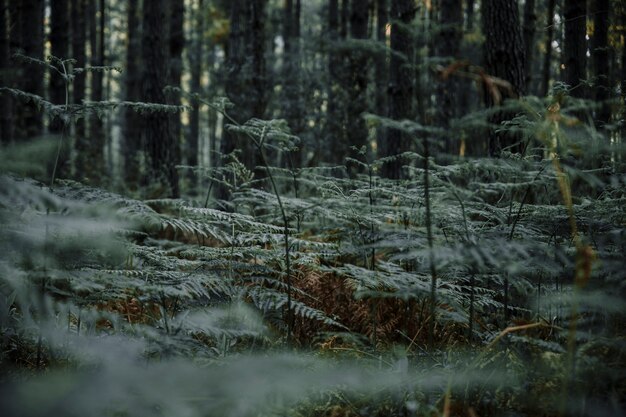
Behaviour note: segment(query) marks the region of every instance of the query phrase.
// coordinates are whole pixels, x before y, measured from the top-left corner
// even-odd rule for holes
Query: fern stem
[[[424,182],[425,194],[426,216],[427,242],[428,240],[429,256],[431,279],[430,302],[430,318],[428,339],[430,348],[434,348],[434,333],[436,317],[436,298],[437,276],[433,246],[433,237],[431,215],[431,209],[429,175],[429,142],[428,137],[425,137],[424,142]]]
[[[264,129],[259,141],[253,135],[246,131],[245,133],[252,141],[257,148],[259,152],[261,160],[261,164],[265,167],[272,189],[276,197],[284,227],[284,237],[285,259],[286,274],[287,294],[287,307],[288,311],[287,324],[287,342],[290,342],[293,324],[292,301],[292,290],[291,277],[290,254],[289,231],[289,223],[283,203],[275,181],[266,158],[263,146],[264,138],[266,134],[266,129]],[[231,123],[235,126],[241,127],[242,125],[233,118],[223,109],[221,109],[207,101],[201,100],[209,107],[220,113]]]
[[[475,274],[472,270],[470,277],[470,296],[469,315],[468,320],[469,324],[468,333],[468,339],[471,344],[473,340],[474,314],[475,290]]]

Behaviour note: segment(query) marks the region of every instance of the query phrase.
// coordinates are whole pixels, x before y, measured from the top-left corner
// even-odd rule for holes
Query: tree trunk
[[[67,0],[51,0],[50,34],[51,52],[53,56],[59,59],[69,59],[69,53],[69,5]],[[49,70],[49,98],[52,103],[58,105],[65,105],[69,98],[66,94],[66,82],[55,70]],[[50,121],[49,129],[51,133],[56,134],[61,133],[64,129],[64,121],[58,117]],[[53,61],[52,64],[60,67],[59,64]]]
[[[185,7],[184,0],[169,0],[170,12],[169,42],[168,71],[168,79],[167,84],[173,87],[180,88],[183,69],[182,55],[185,44],[184,29],[183,25],[184,21]],[[176,153],[173,157],[175,161],[180,161],[181,127],[181,113],[170,114],[170,122],[171,136],[174,143],[172,151]],[[176,92],[172,92],[167,96],[168,104],[177,105],[181,104],[180,94]]]
[[[283,113],[293,134],[299,137],[304,130],[304,101],[301,83],[301,62],[300,39],[300,0],[286,0],[283,12],[283,37],[285,44],[283,75],[283,86],[284,96],[282,101],[283,107]],[[301,167],[302,150],[300,145],[299,151],[293,153],[292,157],[296,166]]]
[[[10,41],[9,34],[12,23],[9,9],[8,0],[0,0],[0,85],[7,86],[12,85],[11,78],[9,71],[11,67],[10,62]],[[7,94],[0,94],[0,145],[5,145],[9,143],[13,140],[13,109],[12,98]]]
[[[386,116],[388,111],[387,100],[388,72],[388,55],[386,52],[381,56],[377,56],[375,69],[376,79],[376,113],[382,116]],[[376,0],[376,39],[382,46],[387,47],[387,36],[386,32],[389,18],[388,0]],[[377,147],[379,155],[382,155],[381,151],[384,147],[386,142],[386,128],[382,127],[377,127]]]
[[[440,21],[441,28],[437,37],[438,55],[446,60],[448,65],[452,63],[459,58],[461,40],[462,40],[463,13],[462,0],[441,0]],[[442,127],[447,128],[451,119],[457,117],[459,104],[456,98],[460,84],[454,75],[445,79],[439,80],[437,86],[438,107],[437,118],[438,125]],[[458,147],[457,138],[449,135],[445,138],[445,149],[448,154],[458,154]]]
[[[141,13],[140,0],[129,0],[127,8],[127,38],[124,80],[125,97],[126,101],[142,101],[141,92],[141,42],[140,19]],[[142,127],[143,120],[136,112],[130,109],[124,109],[122,132],[122,145],[124,164],[124,178],[126,185],[133,189],[138,185],[140,176],[138,156],[141,149]]]
[[[466,4],[466,8],[467,32],[472,32],[474,29],[474,11],[475,1],[473,0],[467,0]]]
[[[26,56],[42,60],[44,59],[44,0],[19,0],[17,7],[17,14],[21,20],[14,24],[19,25],[20,37],[19,47]],[[21,103],[15,107],[15,113],[18,117],[18,123],[16,127],[16,136],[23,138],[31,138],[43,134],[43,120],[41,111],[31,103]],[[41,96],[44,96],[44,69],[38,65],[20,63],[22,69],[18,86],[23,91]]]
[[[178,175],[175,167],[178,162],[175,158],[179,154],[176,148],[178,144],[171,134],[168,114],[161,112],[155,112],[145,115],[145,142],[148,160],[147,165],[148,171],[144,178],[144,186],[150,186],[149,194],[153,197],[167,196],[174,198],[179,197]],[[166,20],[167,5],[166,0],[150,0],[150,6],[143,8],[143,28],[141,48],[142,52],[142,82],[143,100],[150,103],[167,103],[163,90],[167,82],[166,61],[165,53],[167,46],[163,31],[163,24]]]
[[[517,0],[484,0],[483,5],[483,29],[486,39],[484,47],[486,66],[488,74],[510,82],[513,98],[521,96],[525,93],[525,58],[524,45],[520,26],[518,4]],[[497,156],[504,147],[511,147],[511,151],[524,151],[518,142],[522,139],[517,135],[498,133],[492,131],[489,138],[489,156]],[[494,106],[499,104],[499,98],[492,89],[486,88],[485,99],[488,106]],[[491,117],[490,122],[497,126],[503,121],[514,117],[501,112]],[[502,96],[506,98],[506,92],[501,91]]]
[[[193,51],[189,54],[190,64],[191,80],[190,85],[192,94],[201,94],[201,86],[202,66],[204,51],[204,4],[203,0],[198,0],[195,21],[195,26],[193,42]],[[198,101],[193,101],[190,116],[190,124],[187,153],[187,163],[191,166],[198,166],[200,130],[200,107]],[[196,180],[196,176],[190,173],[190,178],[194,183]]]
[[[548,95],[550,87],[552,54],[553,52],[552,44],[554,36],[554,19],[556,3],[556,0],[548,0],[547,20],[547,29],[545,45],[545,52],[543,65],[542,84],[542,93],[545,97]]]
[[[368,99],[367,94],[368,76],[367,71],[369,59],[363,50],[355,49],[348,54],[349,70],[350,75],[348,87],[349,95],[347,105],[347,139],[345,156],[351,153],[353,157],[357,155],[353,152],[350,152],[350,147],[354,146],[359,149],[368,145],[368,131],[365,122],[360,115],[368,110]],[[369,13],[368,0],[353,0],[350,21],[350,31],[352,39],[367,39],[368,35],[368,19]]]
[[[228,96],[235,105],[235,109],[232,113],[237,122],[244,123],[252,117],[263,118],[267,102],[266,89],[264,15],[266,0],[254,0],[250,1],[234,0],[231,6],[231,29],[228,46],[226,92]],[[222,153],[227,154],[238,148],[242,151],[241,159],[249,169],[254,169],[257,163],[256,152],[248,138],[239,141],[230,134],[222,142]]]
[[[87,5],[86,0],[72,0],[71,7],[72,43],[72,56],[76,61],[75,67],[84,68],[86,65],[86,15]],[[80,118],[75,121],[75,130],[74,134],[76,151],[79,156],[75,162],[75,170],[80,176],[88,169],[85,158],[80,156],[85,155],[89,147],[89,141],[86,135],[84,118]],[[86,81],[85,73],[75,75],[72,85],[72,102],[79,105],[85,97]]]
[[[94,181],[99,178],[104,174],[104,154],[105,134],[102,120],[94,114],[89,121],[89,136],[87,154],[82,158],[86,158],[85,166],[86,170],[82,174]],[[89,0],[89,38],[91,54],[90,61],[90,66],[104,66],[104,25],[105,5],[103,0]],[[91,92],[90,99],[94,102],[98,102],[103,100],[103,81],[104,79],[102,71],[90,72],[91,78]]]
[[[410,24],[415,16],[415,8],[413,0],[392,0],[390,16],[391,22],[391,34],[390,42],[392,51],[389,74],[389,117],[395,120],[412,119],[414,114],[414,107],[413,103],[414,89],[413,83],[414,77],[414,71],[412,67],[414,50],[413,45],[414,41],[410,33],[406,30],[405,26]],[[407,135],[396,129],[389,129],[387,133],[387,143],[383,150],[383,156],[391,156],[410,150],[410,139]],[[389,178],[397,179],[402,177],[401,160],[397,159],[387,163],[383,166],[382,175]]]
[[[328,37],[329,41],[328,64],[328,83],[327,87],[328,101],[326,120],[326,137],[324,142],[330,144],[326,149],[320,141],[318,144],[318,154],[322,160],[327,160],[336,164],[341,162],[343,155],[340,155],[340,144],[344,142],[344,132],[342,128],[343,115],[342,106],[342,92],[340,88],[342,73],[342,56],[337,50],[337,42],[339,41],[340,29],[339,0],[329,0],[328,7]]]
[[[609,52],[608,37],[609,15],[609,0],[592,0],[591,11],[594,21],[594,30],[591,42],[592,48],[591,52],[593,63],[593,73],[595,80],[595,95],[594,99],[598,102],[599,108],[596,113],[596,118],[597,124],[601,127],[605,126],[609,121],[611,116],[611,111],[607,102],[610,97],[609,72]]]
[[[524,5],[523,28],[523,32],[525,52],[526,59],[525,68],[525,81],[526,91],[531,91],[532,81],[532,74],[534,58],[535,44],[535,30],[537,18],[535,11],[535,0],[526,0]]]
[[[584,86],[581,82],[586,79],[586,64],[587,60],[586,55],[587,50],[586,35],[586,0],[566,0],[564,4],[565,36],[563,56],[564,56],[564,68],[563,79],[572,89],[570,94],[574,97],[582,98],[586,97],[586,90]]]
[[[341,9],[341,15],[340,30],[339,34],[341,39],[347,39],[349,30],[350,0],[342,0]]]

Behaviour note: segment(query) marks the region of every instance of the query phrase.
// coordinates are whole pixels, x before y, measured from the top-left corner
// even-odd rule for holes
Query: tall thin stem
[[[433,246],[433,238],[431,212],[429,166],[429,141],[427,136],[424,140],[424,180],[425,194],[426,216],[427,239],[428,243],[431,278],[430,305],[430,318],[428,339],[430,348],[434,348],[434,331],[436,319],[436,298],[437,276]]]

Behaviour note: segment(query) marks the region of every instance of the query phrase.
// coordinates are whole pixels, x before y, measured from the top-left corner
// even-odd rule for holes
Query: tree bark
[[[201,88],[202,65],[204,53],[204,0],[198,0],[195,21],[195,26],[193,42],[193,50],[189,55],[190,59],[191,85],[191,94],[201,94]],[[187,163],[191,166],[197,166],[199,158],[200,122],[200,107],[198,101],[193,101],[190,116],[190,124],[187,153]],[[192,181],[196,182],[196,176],[191,173],[190,177]]]
[[[19,25],[20,39],[18,47],[24,55],[41,60],[44,60],[44,0],[21,0],[17,2],[17,14],[20,20],[14,24]],[[18,117],[16,128],[16,136],[23,138],[31,138],[43,134],[43,120],[41,111],[31,103],[21,103],[15,107],[15,113]],[[44,96],[44,69],[38,65],[20,63],[21,68],[18,86],[23,91],[40,96]]]
[[[412,119],[414,114],[414,106],[413,102],[414,90],[413,81],[414,77],[413,62],[414,49],[413,45],[414,41],[410,33],[406,30],[405,26],[410,24],[415,16],[415,6],[413,0],[392,0],[390,13],[391,27],[390,44],[393,52],[390,59],[388,102],[390,118],[395,120]],[[386,145],[383,150],[383,156],[391,156],[410,150],[410,139],[407,135],[396,129],[388,129]],[[402,177],[402,162],[397,159],[383,165],[382,175],[389,178],[398,179]]]
[[[547,29],[545,45],[545,52],[542,72],[542,92],[543,96],[547,96],[550,88],[551,71],[552,55],[553,51],[552,44],[554,36],[554,19],[556,3],[556,0],[548,0],[547,20]]]
[[[347,140],[345,152],[346,155],[351,153],[356,156],[349,148],[353,146],[357,148],[367,147],[368,143],[368,132],[365,122],[361,116],[361,114],[368,110],[368,99],[367,95],[368,77],[367,71],[369,59],[363,50],[356,49],[349,52],[348,56],[349,74],[347,89],[349,92],[347,106]],[[368,19],[369,15],[368,0],[353,0],[350,21],[350,31],[352,39],[366,39],[368,36]]]
[[[376,113],[383,116],[387,115],[388,110],[387,101],[388,71],[389,57],[386,52],[381,56],[377,56],[375,69],[376,79]],[[387,47],[387,26],[389,22],[389,15],[388,0],[376,0],[376,39],[382,46]],[[381,151],[384,147],[386,142],[386,128],[382,127],[377,127],[377,149],[380,156]]]
[[[103,126],[103,122],[98,116],[94,115],[89,119],[89,133],[88,148],[86,153],[83,157],[87,160],[85,163],[86,170],[78,175],[84,175],[92,181],[102,177],[104,173],[104,146],[106,142]],[[103,66],[105,58],[104,55],[104,35],[105,13],[105,4],[103,0],[89,0],[88,10],[89,22],[89,40],[91,53],[90,60],[90,66]],[[91,77],[91,92],[90,99],[94,102],[98,102],[103,100],[103,83],[104,79],[102,71],[95,71],[90,73]]]
[[[0,84],[5,86],[12,85],[11,77],[9,72],[11,67],[10,62],[10,39],[9,35],[12,24],[9,7],[8,0],[0,0]],[[7,94],[0,94],[0,145],[10,143],[13,139],[13,109],[12,98]]]
[[[141,13],[140,0],[129,0],[127,8],[127,38],[124,80],[125,97],[126,101],[142,101],[141,80],[141,42],[140,19]],[[134,110],[125,109],[123,114],[122,145],[124,164],[124,176],[125,184],[133,190],[138,184],[140,176],[138,154],[142,147],[142,128],[143,120]]]
[[[145,116],[145,142],[148,160],[147,166],[148,172],[144,180],[144,186],[150,186],[152,190],[148,190],[152,197],[165,196],[175,198],[179,196],[178,174],[175,167],[178,162],[175,157],[179,154],[176,148],[178,144],[170,132],[169,114],[161,112],[153,112]],[[165,104],[166,100],[163,90],[167,82],[166,63],[166,40],[163,33],[163,24],[166,20],[167,5],[166,0],[150,0],[150,7],[143,7],[143,28],[141,48],[142,52],[142,83],[143,99],[147,102]]]
[[[232,0],[231,5],[231,28],[228,42],[226,64],[227,77],[226,82],[226,94],[235,106],[232,115],[238,123],[243,123],[252,118],[264,118],[268,97],[268,91],[265,57],[265,8],[268,0]],[[248,169],[253,170],[257,167],[259,159],[257,152],[249,138],[226,133],[221,142],[221,151],[222,155],[230,154],[236,149],[241,151],[240,160]],[[220,189],[217,194],[219,199],[224,199],[228,197],[225,189]],[[260,170],[258,174],[263,175]]]
[[[514,99],[525,94],[525,52],[519,18],[518,2],[514,0],[484,0],[483,5],[483,30],[486,37],[485,46],[485,61],[488,74],[510,82]],[[511,147],[511,151],[524,151],[519,143],[520,137],[516,135],[491,132],[489,139],[489,156],[497,156],[504,147]],[[487,106],[494,106],[499,104],[499,98],[492,89],[486,87],[485,98]],[[501,112],[491,118],[490,122],[497,126],[503,121],[513,117]],[[507,93],[501,92],[504,98]]]
[[[69,59],[69,16],[70,8],[67,0],[51,0],[50,35],[51,52],[53,56],[59,59]],[[69,98],[66,94],[66,82],[55,70],[49,70],[49,98],[52,103],[58,105],[64,105]],[[62,132],[64,128],[64,121],[58,117],[50,121],[49,130],[52,133],[57,134]],[[56,62],[52,61],[53,65],[59,66]]]
[[[582,83],[586,78],[587,49],[586,34],[586,29],[587,5],[585,0],[566,0],[564,4],[565,34],[564,45],[564,66],[563,79],[571,88],[571,96],[581,98],[586,97],[586,89]]]
[[[467,0],[466,5],[466,12],[467,28],[467,32],[472,32],[474,29],[474,15],[475,15],[474,11],[475,1],[473,0]]]
[[[327,160],[335,164],[340,163],[343,157],[340,153],[340,144],[345,142],[342,126],[344,119],[343,115],[341,81],[342,75],[342,57],[337,48],[337,43],[340,37],[340,27],[339,0],[329,0],[328,7],[328,37],[329,41],[328,64],[328,82],[327,89],[328,101],[326,123],[326,137],[324,142],[328,143],[329,147],[324,147],[322,142],[318,142],[318,154],[322,160]]]
[[[185,7],[184,0],[169,0],[170,12],[169,40],[168,73],[167,85],[180,89],[183,69],[182,55],[185,44],[184,29],[184,23]],[[173,157],[176,162],[181,160],[180,152],[181,136],[181,114],[179,112],[170,115],[170,122],[171,136],[174,143],[172,151],[176,153]],[[177,105],[181,104],[180,92],[171,92],[167,97],[168,104]]]
[[[526,91],[532,91],[532,78],[535,47],[535,30],[537,18],[535,11],[535,0],[526,0],[524,5],[523,28],[523,32],[525,52],[526,59],[525,72],[525,79]]]
[[[593,73],[595,80],[595,94],[594,99],[598,102],[599,108],[596,113],[596,121],[599,126],[603,127],[609,122],[611,115],[611,111],[607,102],[610,97],[609,72],[609,51],[608,38],[609,16],[609,0],[592,0],[591,12],[594,22],[594,29],[593,36],[591,40],[591,53],[593,64]]]
[[[283,37],[285,44],[283,63],[283,90],[284,94],[283,101],[283,113],[293,134],[299,137],[304,130],[304,121],[305,117],[304,104],[301,82],[300,30],[300,0],[286,0],[283,12]],[[291,155],[297,168],[301,166],[302,151],[301,147]]]
[[[447,64],[452,64],[459,56],[462,37],[463,15],[462,0],[441,0],[440,23],[441,28],[437,37],[438,55],[447,60]],[[437,116],[437,124],[442,127],[447,128],[451,119],[457,117],[459,104],[457,98],[457,92],[460,84],[454,76],[439,80],[437,86],[438,109]],[[445,149],[448,154],[458,154],[458,148],[457,138],[448,135],[445,139]]]
[[[86,65],[86,33],[87,29],[86,22],[86,15],[87,5],[85,0],[72,0],[71,7],[72,45],[72,56],[76,61],[75,67],[84,68]],[[82,175],[90,168],[86,165],[90,164],[83,155],[87,154],[90,147],[89,140],[86,135],[84,118],[80,118],[74,121],[75,128],[74,135],[74,147],[78,156],[75,160],[75,170],[80,180]],[[86,81],[85,73],[81,73],[76,75],[72,83],[72,102],[79,105],[85,97]]]

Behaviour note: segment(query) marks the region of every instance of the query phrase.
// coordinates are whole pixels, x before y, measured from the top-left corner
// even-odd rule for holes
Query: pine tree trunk
[[[375,70],[376,78],[376,113],[382,116],[386,116],[388,111],[387,100],[388,72],[389,57],[386,52],[376,58]],[[389,15],[388,0],[376,0],[376,39],[382,46],[387,47],[387,36],[386,32],[389,21]],[[381,150],[386,146],[386,128],[382,127],[377,127],[377,144],[378,154],[382,156]]]
[[[609,0],[592,0],[591,13],[594,20],[594,32],[591,41],[592,45],[591,52],[593,63],[593,73],[595,80],[595,99],[600,106],[596,114],[596,118],[597,124],[601,127],[605,126],[609,121],[611,116],[611,111],[607,102],[610,97],[609,72],[609,52],[608,37],[609,15]]]
[[[54,57],[61,59],[69,59],[69,39],[69,5],[67,0],[51,0],[51,13],[50,36],[51,52]],[[50,78],[49,85],[49,98],[52,103],[58,105],[65,105],[69,97],[66,97],[66,85],[65,81],[56,71],[50,70],[49,73]],[[51,133],[57,134],[62,132],[64,128],[64,121],[58,117],[50,121],[49,129]],[[53,64],[59,65],[55,61]]]
[[[93,181],[104,176],[104,155],[105,133],[103,127],[103,121],[95,115],[89,119],[89,131],[88,148],[87,153],[82,157],[86,159],[84,173],[78,173],[78,175],[84,175]],[[89,38],[91,52],[90,61],[91,66],[104,66],[104,41],[105,5],[103,0],[89,0],[89,20],[90,40]],[[103,100],[103,72],[99,71],[91,72],[91,101],[98,102]]]
[[[347,141],[344,155],[351,154],[356,157],[356,154],[349,149],[353,146],[357,148],[367,147],[368,143],[368,131],[364,120],[360,115],[368,110],[368,100],[367,95],[368,77],[367,70],[369,61],[367,55],[361,50],[356,49],[348,53],[348,59],[350,76],[347,85],[349,93],[347,105]],[[368,20],[369,13],[368,0],[353,0],[350,21],[350,31],[352,39],[366,39],[368,36]]]
[[[76,61],[76,67],[83,68],[86,66],[86,43],[87,39],[86,34],[87,29],[86,20],[87,3],[86,0],[72,0],[71,9],[72,41],[72,56]],[[84,118],[80,118],[75,121],[75,130],[74,134],[75,140],[74,145],[77,155],[85,155],[89,147],[89,141],[86,135]],[[85,98],[86,82],[85,73],[77,74],[72,84],[72,102],[79,105]],[[87,169],[86,160],[83,156],[75,159],[75,170],[79,175],[78,179]]]
[[[235,105],[235,110],[231,113],[240,124],[254,117],[263,119],[267,102],[266,83],[264,20],[266,0],[254,0],[250,1],[236,0],[231,3],[231,28],[228,45],[226,93]],[[241,160],[249,169],[254,169],[257,164],[257,153],[253,146],[248,138],[237,139],[228,133],[222,142],[222,153],[227,154],[238,148],[242,151]]]
[[[193,42],[193,51],[189,54],[191,78],[190,85],[192,94],[201,94],[201,87],[202,65],[204,53],[204,4],[203,0],[198,0],[195,21],[195,26]],[[198,166],[200,130],[200,108],[199,103],[194,101],[192,103],[192,109],[190,115],[190,124],[187,153],[187,163],[191,166]],[[196,176],[190,173],[190,178],[194,183],[196,180]]]
[[[535,0],[525,0],[523,22],[523,31],[525,51],[526,60],[525,69],[525,79],[526,91],[532,91],[532,74],[535,49],[535,30],[537,18],[535,11]]]
[[[145,141],[148,160],[147,165],[148,172],[144,179],[143,185],[149,187],[148,192],[151,197],[160,197],[165,196],[175,198],[179,196],[178,174],[175,167],[178,162],[175,157],[179,154],[177,150],[178,143],[171,134],[169,114],[161,112],[155,112],[145,115]],[[146,102],[164,104],[166,100],[163,90],[167,82],[166,50],[167,46],[166,39],[163,33],[163,22],[167,21],[167,5],[166,0],[150,0],[150,7],[143,7],[143,28],[141,48],[142,52],[142,76],[143,98]]]
[[[390,59],[388,104],[389,108],[389,117],[395,120],[412,119],[414,114],[414,107],[413,103],[414,89],[413,83],[414,71],[412,67],[414,50],[413,45],[414,41],[411,35],[404,26],[410,24],[415,16],[415,8],[413,0],[391,0],[391,10],[390,14],[391,26],[390,44],[393,52]],[[383,156],[392,156],[409,150],[410,140],[407,135],[396,129],[388,129],[387,136],[387,143],[383,151]],[[395,160],[383,165],[382,176],[396,179],[401,178],[402,174],[401,168],[402,164],[400,160]]]
[[[545,44],[545,52],[542,72],[542,95],[547,97],[550,87],[551,71],[552,55],[553,51],[552,44],[554,36],[554,19],[556,3],[556,0],[548,0],[547,20],[547,28]]]
[[[185,7],[184,0],[169,0],[170,12],[169,42],[168,71],[168,79],[167,84],[173,87],[180,88],[183,69],[182,55],[185,44],[184,29],[183,25],[184,23]],[[176,153],[173,157],[175,161],[180,161],[181,127],[181,113],[170,114],[170,122],[171,136],[174,143],[172,151]],[[181,104],[180,94],[176,92],[172,92],[167,95],[167,100],[168,104],[177,105]]]
[[[342,58],[336,47],[339,40],[340,31],[339,0],[329,0],[328,7],[328,38],[329,42],[328,63],[328,82],[327,87],[328,103],[326,115],[326,137],[323,142],[328,144],[328,147],[324,147],[322,141],[318,141],[318,149],[317,153],[320,159],[335,163],[340,163],[340,149],[339,144],[344,142],[344,132],[342,128],[342,92],[340,88],[342,73]]]
[[[125,97],[126,101],[142,101],[141,92],[141,34],[139,28],[141,11],[140,0],[129,0],[127,8],[127,43],[124,78]],[[124,178],[126,185],[132,189],[138,185],[140,176],[138,158],[138,154],[142,147],[142,118],[133,110],[125,108],[123,117],[122,136],[122,144],[124,163]]]
[[[475,1],[473,0],[467,0],[466,2],[467,28],[467,32],[472,32],[474,29],[474,9]]]
[[[563,80],[572,88],[571,93],[572,97],[586,98],[586,89],[582,83],[586,78],[587,49],[586,34],[586,9],[587,5],[585,0],[566,0],[564,4],[565,34],[564,45],[564,65]]]
[[[441,28],[437,37],[438,55],[447,60],[448,65],[453,63],[459,56],[462,37],[463,15],[462,0],[441,0],[440,23]],[[460,84],[454,75],[444,79],[438,80],[437,89],[438,104],[437,121],[438,126],[447,128],[451,119],[457,117],[459,104],[457,99],[456,99]],[[445,149],[447,153],[453,155],[458,154],[458,147],[457,138],[449,136],[445,137]]]
[[[283,12],[283,37],[285,42],[283,74],[283,86],[284,96],[282,105],[284,117],[287,121],[292,133],[297,136],[301,135],[304,129],[304,99],[301,84],[301,69],[300,32],[300,0],[286,0]],[[293,152],[291,156],[296,167],[301,167],[302,150],[300,145],[298,151]]]
[[[484,47],[487,72],[491,75],[509,82],[511,86],[513,98],[519,97],[525,93],[525,52],[519,18],[518,2],[514,0],[484,0],[483,5],[483,29],[486,39]],[[510,147],[511,151],[519,152],[524,150],[519,142],[521,138],[517,135],[492,132],[489,137],[489,156],[497,156],[506,147]],[[489,120],[493,125],[498,126],[504,120],[511,119],[514,115],[499,112]],[[491,106],[499,105],[499,99],[488,87],[485,92],[486,105]],[[506,99],[506,91],[501,91],[502,97]]]
[[[8,0],[0,0],[0,85],[7,86],[12,84],[11,76],[9,72],[11,67],[10,60],[10,40],[9,36],[11,25],[11,19]],[[10,143],[13,139],[13,107],[12,98],[7,94],[0,94],[0,145]]]
[[[19,0],[17,6],[17,13],[20,20],[15,23],[16,28],[19,24],[19,42],[18,46],[26,56],[42,60],[44,59],[44,0]],[[17,116],[16,135],[22,138],[31,138],[43,134],[43,120],[41,111],[31,103],[19,103],[14,109]],[[23,91],[41,96],[44,96],[44,69],[38,65],[19,63],[21,68],[18,86]]]

